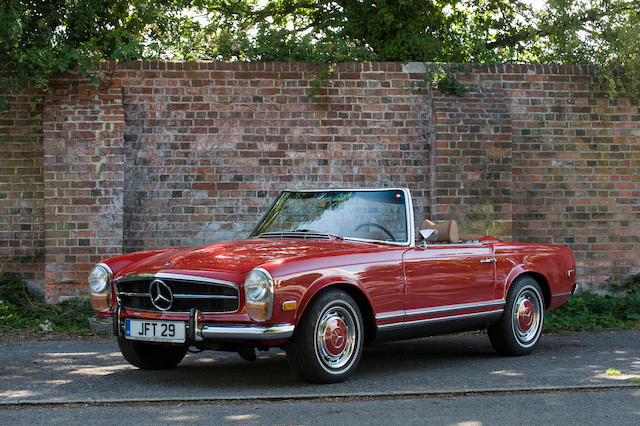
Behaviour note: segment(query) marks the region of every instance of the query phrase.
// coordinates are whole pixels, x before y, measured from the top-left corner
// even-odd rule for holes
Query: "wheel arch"
[[[528,276],[534,279],[539,285],[543,294],[545,309],[546,310],[548,309],[551,303],[551,292],[548,280],[544,275],[538,272],[532,271],[524,271],[512,278],[507,289],[507,293],[511,286],[519,278]]]
[[[362,316],[364,333],[364,343],[366,344],[372,340],[375,336],[376,329],[375,320],[375,316],[369,299],[362,289],[352,283],[337,281],[325,285],[306,297],[303,304],[300,308],[298,314],[298,322],[302,319],[311,303],[322,294],[331,290],[340,290],[350,295],[355,301]]]

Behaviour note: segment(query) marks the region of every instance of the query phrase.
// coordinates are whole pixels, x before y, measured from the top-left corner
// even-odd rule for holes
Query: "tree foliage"
[[[594,65],[598,67],[602,78],[608,85],[610,95],[630,95],[636,98],[639,94],[640,68],[640,0],[549,0],[547,9],[541,13],[540,34],[541,41],[538,56],[539,62]]]
[[[474,63],[505,62],[558,63],[596,65],[613,94],[637,94],[640,71],[640,0],[547,0],[543,10],[535,10],[524,0],[279,0],[269,2],[254,0],[4,0],[0,8],[0,83],[4,88],[21,87],[28,83],[44,87],[52,75],[69,70],[83,72],[91,71],[99,60],[127,61],[137,59],[278,61],[340,62],[345,61],[408,61]]]

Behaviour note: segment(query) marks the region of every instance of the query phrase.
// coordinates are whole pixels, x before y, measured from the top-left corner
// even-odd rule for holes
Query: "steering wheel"
[[[381,225],[376,223],[371,222],[367,222],[359,225],[354,229],[354,232],[356,232],[363,227],[368,226],[372,226],[379,229],[388,235],[394,241],[396,241],[396,238],[394,236],[388,229]]]

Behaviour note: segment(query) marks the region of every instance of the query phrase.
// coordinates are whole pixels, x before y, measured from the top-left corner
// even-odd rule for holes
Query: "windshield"
[[[297,192],[285,191],[279,197],[251,236],[275,232],[308,232],[330,234],[345,238],[400,243],[408,242],[407,212],[405,194],[400,190],[377,190],[375,191],[327,191]]]

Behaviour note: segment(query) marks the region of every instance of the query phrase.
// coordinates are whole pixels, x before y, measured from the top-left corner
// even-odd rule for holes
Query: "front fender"
[[[350,287],[362,294],[366,299],[370,307],[373,306],[370,297],[363,287],[353,275],[341,273],[343,274],[334,274],[320,277],[311,283],[303,294],[297,309],[295,318],[297,323],[301,318],[305,310],[310,302],[317,294],[325,289],[333,286]]]

